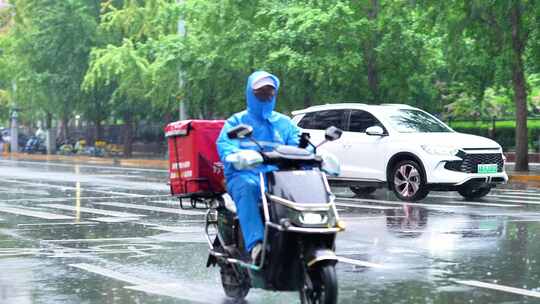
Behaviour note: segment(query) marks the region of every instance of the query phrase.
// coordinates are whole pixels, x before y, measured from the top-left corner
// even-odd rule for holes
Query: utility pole
[[[188,111],[186,102],[187,96],[184,91],[182,95],[182,97],[179,101],[179,119],[181,120],[185,120],[188,118],[187,115],[187,111]],[[186,36],[185,22],[181,16],[178,21],[177,30],[178,35],[182,37]],[[179,77],[179,89],[182,90],[185,86],[185,75],[183,71],[179,71],[178,73]],[[177,3],[180,4],[185,0],[177,0]]]

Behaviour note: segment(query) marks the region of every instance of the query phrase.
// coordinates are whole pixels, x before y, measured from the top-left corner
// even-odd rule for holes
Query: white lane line
[[[192,227],[172,226],[167,226],[157,225],[155,226],[149,226],[150,229],[152,229],[169,232],[180,233],[201,233],[205,232],[203,227],[195,228],[197,227]]]
[[[524,289],[507,286],[498,284],[488,283],[472,280],[452,280],[457,283],[470,286],[491,289],[511,293],[527,296],[533,297],[540,298],[540,292]]]
[[[0,202],[8,202],[6,203],[15,202],[47,202],[66,201],[75,200],[78,198],[74,197],[64,197],[60,198],[34,198],[20,199],[16,199],[0,200]],[[79,199],[83,200],[87,200],[92,199],[92,200],[101,199],[126,199],[126,197],[124,196],[105,196],[101,197],[91,196],[89,197],[80,197]],[[170,197],[170,193],[165,195],[141,195],[140,198],[165,197],[164,196]]]
[[[393,268],[388,266],[380,264],[364,261],[347,258],[338,256],[338,261],[341,262],[358,266],[373,268],[389,269]]]
[[[506,199],[503,201],[511,203],[519,203],[525,205],[540,205],[540,201],[532,201],[516,200]]]
[[[40,207],[43,207],[63,210],[72,211],[79,211],[83,213],[86,213],[102,215],[116,217],[123,217],[130,218],[145,217],[146,215],[137,214],[124,212],[111,211],[107,210],[82,207],[78,208],[74,206],[70,206],[61,204],[41,204]]]
[[[158,212],[175,214],[186,215],[201,215],[205,213],[201,211],[183,210],[185,209],[168,208],[151,206],[135,204],[124,203],[112,202],[96,202],[93,204],[97,204],[107,206],[118,207],[132,209],[145,210]]]
[[[16,180],[6,179],[0,179],[3,181],[14,183],[30,185],[34,187],[38,187],[53,188],[60,189],[64,191],[69,189],[72,190],[77,190],[77,187],[67,186],[62,186],[44,183],[29,182],[25,182]],[[101,190],[97,190],[89,188],[82,189],[86,192],[90,192],[103,193],[111,195],[118,195],[136,197],[144,197],[144,195],[129,193],[123,192],[109,191]]]
[[[150,201],[150,203],[165,204],[165,205],[178,206],[180,205],[180,201],[176,200],[160,200],[158,201]]]
[[[224,299],[225,297],[218,286],[212,286],[210,287],[202,284],[182,282],[183,283],[157,283],[132,286],[126,286],[123,288],[137,291],[180,299],[187,300],[188,302],[201,303],[207,303],[211,304],[216,303],[230,303]],[[254,300],[254,296],[250,296],[250,302],[253,301],[259,303],[265,302]]]
[[[112,242],[119,241],[144,241],[145,239],[146,238],[138,237],[128,237],[126,238],[105,238],[83,239],[60,239],[42,240],[39,242],[46,243],[74,243],[93,242],[109,242],[114,241]]]
[[[25,216],[38,218],[50,220],[63,220],[74,219],[74,217],[56,214],[45,212],[31,210],[27,209],[11,207],[0,207],[0,212],[7,213],[15,214]]]
[[[208,288],[195,283],[180,283],[150,282],[150,281],[99,266],[85,263],[79,263],[77,264],[69,264],[69,266],[83,270],[91,273],[96,274],[112,279],[130,284],[135,286],[124,286],[124,288],[143,292],[153,294],[168,296],[181,299],[189,300],[190,302],[205,303],[216,303],[221,301],[224,297],[217,287]]]
[[[84,263],[77,264],[69,264],[70,267],[72,267],[87,271],[92,273],[97,274],[110,278],[120,281],[135,285],[141,285],[150,284],[151,282],[132,276],[124,274],[102,267],[95,265]]]
[[[404,206],[402,205],[418,206],[430,208],[435,208],[433,207],[442,208],[460,208],[465,207],[467,206],[461,205],[449,205],[439,204],[435,203],[435,204],[412,203],[408,202],[392,201],[385,200],[371,199],[351,198],[347,198],[337,197],[336,200],[341,201],[364,202],[373,203],[386,204],[397,205]]]
[[[400,208],[398,207],[389,207],[370,205],[353,204],[343,203],[336,203],[337,206],[346,207],[356,208],[365,209],[385,210],[392,210]]]
[[[98,223],[82,221],[84,222],[67,222],[47,223],[42,223],[22,224],[17,224],[18,227],[24,227],[43,226],[63,226],[68,225],[72,226],[83,225],[98,225],[96,224]]]
[[[493,189],[494,192],[507,193],[509,194],[514,193],[521,194],[519,193],[526,194],[540,195],[540,193],[538,190],[528,189],[519,190],[515,189]]]
[[[523,199],[536,200],[540,200],[540,197],[537,196],[531,197],[532,195],[521,196],[517,195],[489,195],[486,197],[499,198],[506,198]]]
[[[15,161],[16,163],[37,165],[50,166],[68,167],[72,168],[76,166],[83,168],[109,169],[125,171],[139,171],[156,172],[160,172],[167,173],[169,170],[161,169],[151,169],[147,168],[129,167],[125,167],[103,166],[91,165],[69,164],[55,163],[45,162],[19,161]],[[0,160],[0,162],[5,162],[14,163],[14,161],[6,160]]]
[[[444,203],[449,204],[456,204],[471,205],[478,206],[497,207],[523,207],[523,205],[509,204],[492,203],[488,201],[484,202],[463,201],[461,200],[453,200],[449,201],[444,201]],[[453,196],[435,195],[431,195],[428,197],[438,197],[442,198],[459,199],[459,197]]]
[[[129,217],[98,217],[94,218],[89,218],[88,220],[100,222],[109,223],[120,223],[124,222],[135,221],[141,219],[138,217],[131,218]]]

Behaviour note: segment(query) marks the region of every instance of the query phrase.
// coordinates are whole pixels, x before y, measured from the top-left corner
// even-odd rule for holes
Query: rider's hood
[[[275,76],[267,72],[263,71],[258,71],[251,74],[248,79],[246,89],[246,93],[247,107],[248,113],[260,119],[267,119],[271,117],[272,112],[275,108],[276,98],[278,92],[279,86],[279,79]],[[264,77],[268,77],[272,79],[275,85],[276,91],[274,96],[271,101],[267,102],[261,101],[253,94],[252,84],[257,81]]]

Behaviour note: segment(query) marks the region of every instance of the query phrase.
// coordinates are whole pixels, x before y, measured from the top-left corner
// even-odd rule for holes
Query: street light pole
[[[186,95],[184,91],[182,98],[179,101],[179,119],[182,120],[186,120],[187,118],[187,114]],[[178,35],[182,37],[186,37],[185,22],[181,16],[178,21],[177,30]],[[179,71],[178,76],[179,74],[179,89],[182,90],[185,86],[185,76],[183,71]],[[177,0],[177,3],[180,4],[185,0]]]

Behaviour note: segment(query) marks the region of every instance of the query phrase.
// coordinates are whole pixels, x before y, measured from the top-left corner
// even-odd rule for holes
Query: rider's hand
[[[228,155],[225,160],[233,165],[236,170],[242,170],[254,167],[263,163],[263,159],[262,155],[258,152],[253,150],[241,150],[241,151]]]
[[[323,161],[322,160],[321,170],[327,174],[329,175],[336,176],[340,175],[341,171],[339,159],[332,153],[329,152],[322,149],[318,149],[320,150],[317,150],[317,155],[321,157]]]

